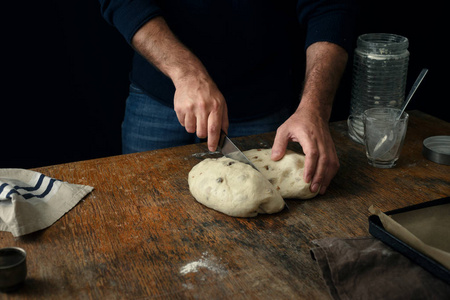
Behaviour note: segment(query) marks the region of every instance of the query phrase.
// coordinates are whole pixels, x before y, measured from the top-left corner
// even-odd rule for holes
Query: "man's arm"
[[[324,193],[339,168],[339,162],[333,141],[330,134],[328,124],[332,108],[333,100],[348,59],[347,51],[335,44],[326,42],[316,42],[308,47],[306,53],[306,70],[304,87],[300,103],[295,113],[282,125],[278,128],[272,151],[272,160],[279,160],[284,156],[288,142],[293,141],[298,142],[302,147],[306,157],[305,161],[304,180],[311,183],[311,191],[316,192],[320,189],[320,194]]]
[[[132,46],[145,58],[173,81],[176,89],[174,100],[174,107],[180,124],[190,133],[197,133],[198,137],[203,138],[208,137],[208,148],[212,151],[216,151],[221,129],[228,130],[228,123],[227,105],[223,96],[199,59],[175,37],[162,17],[157,17],[150,20],[138,30],[131,40]]]

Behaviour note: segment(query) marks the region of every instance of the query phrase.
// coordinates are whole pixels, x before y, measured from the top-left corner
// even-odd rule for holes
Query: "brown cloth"
[[[325,282],[328,287],[331,296],[335,299],[444,299],[450,299],[450,284],[446,283],[388,246],[373,237],[362,237],[360,238],[327,238],[311,241],[316,247],[311,249],[312,256],[317,262]]]

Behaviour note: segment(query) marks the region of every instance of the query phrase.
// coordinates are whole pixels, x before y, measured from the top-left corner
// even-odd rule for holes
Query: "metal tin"
[[[369,218],[369,233],[376,238],[380,240],[422,267],[430,272],[437,277],[441,279],[445,282],[450,282],[450,270],[440,263],[426,255],[419,250],[414,248],[407,244],[399,237],[394,236],[385,229],[381,221],[377,215],[371,215]],[[443,198],[421,203],[414,205],[386,212],[387,216],[415,211],[433,206],[450,204],[450,197]]]
[[[423,149],[422,154],[423,152],[424,157],[430,160],[439,164],[450,165],[450,136],[446,136],[442,135],[443,136],[434,136],[426,138],[423,142]]]

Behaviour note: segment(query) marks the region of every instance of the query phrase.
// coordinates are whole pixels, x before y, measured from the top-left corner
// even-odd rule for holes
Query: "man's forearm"
[[[306,69],[304,86],[299,109],[303,108],[316,109],[324,120],[329,120],[331,113],[334,97],[338,88],[341,78],[347,64],[348,56],[347,52],[339,46],[328,42],[317,42],[308,47],[306,55]]]
[[[228,125],[228,118],[226,102],[222,94],[202,63],[190,50],[181,43],[171,31],[162,16],[152,19],[139,29],[132,39],[132,45],[141,55],[172,80],[176,90],[174,96],[174,109],[181,125],[190,133],[196,133],[199,138],[208,137],[208,146],[211,151],[215,151],[217,147],[221,130],[227,131]]]
[[[140,53],[145,58],[157,68],[172,80],[175,85],[181,80],[189,76],[208,76],[205,68],[198,58],[186,47],[180,42],[172,32],[165,21],[162,17],[156,17],[148,22],[138,30],[132,39],[132,44],[136,51]]]

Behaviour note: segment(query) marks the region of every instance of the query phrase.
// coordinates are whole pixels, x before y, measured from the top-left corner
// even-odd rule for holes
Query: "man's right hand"
[[[215,151],[218,145],[221,129],[227,132],[228,126],[228,115],[226,102],[222,94],[208,75],[208,77],[200,76],[192,76],[179,80],[175,84],[176,90],[174,100],[174,107],[180,124],[185,127],[186,131],[190,133],[196,133],[199,138],[204,138],[208,137],[208,147],[210,151]]]

